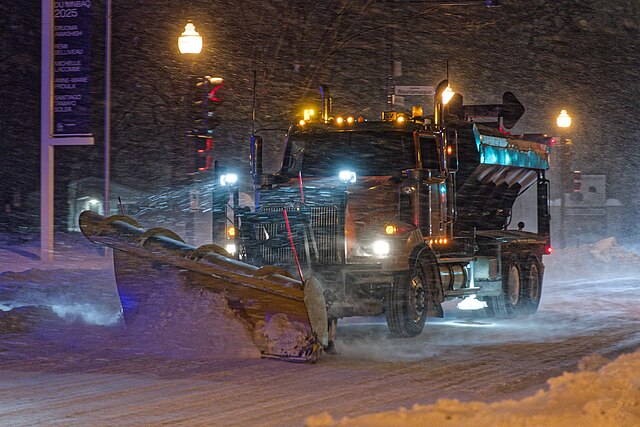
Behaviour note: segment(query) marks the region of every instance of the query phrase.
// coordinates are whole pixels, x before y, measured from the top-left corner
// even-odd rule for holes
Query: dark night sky
[[[394,33],[394,59],[401,61],[403,74],[395,83],[405,85],[433,85],[446,76],[446,60],[450,65],[450,79],[467,103],[498,103],[504,91],[513,91],[527,109],[515,131],[556,133],[555,118],[562,107],[573,115],[571,134],[576,146],[575,167],[586,173],[607,174],[609,196],[625,200],[628,219],[634,218],[640,206],[636,196],[640,188],[637,172],[640,160],[636,146],[640,129],[640,83],[637,66],[640,62],[640,7],[636,2],[618,0],[502,1],[499,9],[478,6],[440,7],[418,1],[254,1],[189,1],[180,5],[168,0],[143,1],[113,2],[112,141],[113,180],[134,187],[158,188],[182,173],[180,149],[186,66],[177,49],[177,38],[188,18],[193,20],[206,43],[196,65],[197,73],[219,75],[225,78],[224,102],[218,110],[222,121],[217,134],[219,160],[230,164],[240,160],[247,166],[253,70],[258,74],[257,126],[287,127],[293,113],[307,101],[317,99],[318,83],[330,84],[336,110],[377,117],[386,105],[386,79],[389,62],[389,41]],[[24,195],[38,190],[39,158],[40,2],[1,2],[0,9],[0,181],[4,200],[16,188]],[[61,193],[69,179],[102,175],[102,131],[104,1],[94,1],[93,70],[93,120],[96,146],[57,149],[57,180]]]

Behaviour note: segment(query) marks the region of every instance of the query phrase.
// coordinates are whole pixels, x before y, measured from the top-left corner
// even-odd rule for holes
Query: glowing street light
[[[455,93],[448,84],[442,94],[442,103],[443,105],[447,105],[448,103],[452,98],[455,94]]]
[[[185,27],[185,31],[181,34],[178,40],[178,44],[179,50],[182,54],[199,54],[201,51],[203,46],[203,42],[202,38],[196,30],[194,24],[190,21],[188,21]]]
[[[567,128],[571,126],[571,117],[567,112],[567,111],[563,109],[560,113],[557,118],[557,126],[560,128]]]

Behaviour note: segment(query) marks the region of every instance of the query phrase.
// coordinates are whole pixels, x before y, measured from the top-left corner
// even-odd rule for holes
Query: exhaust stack
[[[444,103],[443,102],[442,95],[448,86],[448,80],[442,80],[438,85],[435,90],[434,95],[434,125],[438,126],[442,126],[443,124]]]

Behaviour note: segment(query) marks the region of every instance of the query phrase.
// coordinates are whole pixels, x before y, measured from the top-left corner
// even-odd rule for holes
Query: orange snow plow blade
[[[135,316],[139,306],[146,304],[153,304],[152,291],[160,286],[202,287],[225,297],[229,306],[245,323],[251,330],[254,342],[264,357],[298,361],[315,361],[328,341],[326,306],[320,285],[315,279],[307,280],[305,284],[288,276],[284,270],[270,266],[260,268],[233,259],[221,248],[215,245],[205,245],[198,248],[188,245],[177,235],[169,230],[160,228],[144,229],[134,219],[124,216],[113,216],[106,218],[92,211],[84,211],[80,216],[79,222],[82,233],[91,241],[114,249],[114,270],[125,321],[130,322]]]

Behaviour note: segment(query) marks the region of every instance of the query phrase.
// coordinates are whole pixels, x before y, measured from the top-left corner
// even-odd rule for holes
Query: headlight
[[[390,247],[388,242],[384,240],[379,240],[374,242],[372,246],[373,248],[374,254],[378,256],[384,256],[388,255],[390,251]]]
[[[356,181],[356,173],[353,171],[347,170],[343,170],[339,172],[339,179],[344,182],[347,183],[355,183]]]
[[[231,243],[229,244],[227,244],[225,249],[229,254],[234,255],[236,251],[236,245]]]
[[[220,176],[220,185],[223,186],[231,186],[236,184],[238,180],[238,176],[235,174],[225,174]]]

